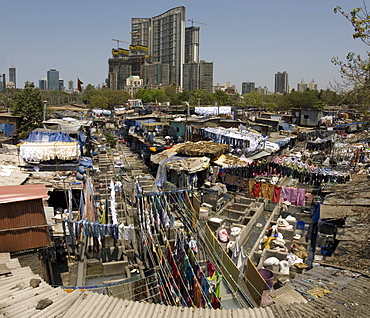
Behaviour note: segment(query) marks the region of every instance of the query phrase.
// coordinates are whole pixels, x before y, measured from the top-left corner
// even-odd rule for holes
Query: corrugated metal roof
[[[276,305],[284,306],[295,303],[307,303],[307,301],[300,293],[295,290],[289,285],[284,285],[284,286],[269,293],[269,295]]]
[[[59,288],[53,288],[41,279],[41,283],[39,287],[33,288],[29,285],[32,278],[41,278],[37,275],[33,274],[29,267],[22,268],[17,259],[10,259],[9,253],[2,253],[0,256],[0,264],[4,264],[11,272],[10,277],[0,276],[0,316],[11,317],[35,317],[39,318],[60,317],[77,317],[81,318],[100,317],[122,317],[126,318],[133,317],[154,317],[169,318],[176,317],[180,318],[185,317],[193,318],[208,317],[243,318],[255,317],[268,318],[274,318],[271,308],[265,308],[222,310],[177,307],[131,301],[126,300],[88,291],[82,291],[76,290],[71,293],[67,293],[63,290]],[[39,300],[47,298],[53,301],[51,305],[42,310],[37,310],[36,306]]]
[[[48,197],[46,190],[45,184],[34,184],[32,185],[27,185],[5,186],[0,186],[0,204],[15,202],[30,200],[39,199]]]
[[[191,318],[210,317],[219,318],[268,318],[279,317],[283,318],[290,317],[296,318],[303,317],[320,317],[324,318],[331,317],[368,317],[370,306],[368,299],[370,292],[370,279],[362,276],[342,284],[344,279],[337,285],[341,288],[332,289],[332,293],[307,303],[297,303],[282,305],[277,304],[270,307],[247,309],[216,310],[212,309],[174,307],[165,305],[131,301],[100,294],[89,291],[81,291],[77,290],[71,293],[67,293],[59,288],[54,288],[42,281],[38,287],[34,288],[30,287],[30,278],[40,278],[27,267],[22,268],[17,259],[10,259],[9,253],[2,253],[0,257],[0,264],[4,264],[11,272],[10,276],[0,276],[0,316],[11,317],[35,317],[39,318],[60,317],[77,317],[81,318],[100,317],[123,317],[128,318],[132,317]],[[301,275],[301,279],[310,287],[314,286],[314,277],[320,281],[326,280],[335,281],[336,277],[343,274],[335,273],[330,270],[321,269],[312,271],[311,276]],[[42,310],[37,310],[36,306],[39,301],[46,298],[52,300],[52,304]],[[290,294],[293,289],[289,289],[284,291]]]

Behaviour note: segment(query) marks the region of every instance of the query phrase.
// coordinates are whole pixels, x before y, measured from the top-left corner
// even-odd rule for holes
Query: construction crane
[[[119,48],[119,44],[120,42],[124,43],[128,43],[128,44],[131,42],[128,42],[116,39],[112,39],[112,41],[116,41],[117,43],[117,50]]]
[[[188,19],[188,22],[189,20],[192,24],[192,28],[193,27],[193,23],[202,24],[203,25],[207,25],[207,24],[193,20],[194,19]]]

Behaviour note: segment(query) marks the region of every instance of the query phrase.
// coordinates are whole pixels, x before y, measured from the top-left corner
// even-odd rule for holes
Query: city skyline
[[[81,78],[85,84],[100,85],[107,79],[108,68],[107,61],[111,54],[111,49],[117,45],[111,39],[116,38],[130,43],[131,18],[155,16],[177,6],[184,5],[186,9],[186,26],[192,26],[192,19],[195,26],[200,27],[200,59],[214,63],[214,85],[229,82],[241,91],[242,82],[254,82],[257,88],[267,86],[270,92],[274,90],[274,74],[285,69],[289,76],[289,86],[294,89],[302,79],[315,79],[319,89],[330,88],[329,82],[340,81],[340,75],[336,66],[331,63],[331,57],[336,56],[344,60],[348,52],[365,53],[366,47],[361,41],[352,39],[352,27],[340,14],[334,14],[333,9],[338,4],[346,11],[363,5],[363,1],[313,1],[309,2],[285,1],[278,2],[270,0],[259,3],[251,1],[234,1],[232,7],[225,8],[224,2],[204,0],[200,3],[194,0],[181,3],[169,1],[134,3],[123,4],[118,1],[76,1],[53,2],[41,0],[33,2],[17,0],[2,3],[1,26],[8,31],[1,35],[3,39],[0,49],[0,73],[8,73],[9,67],[17,67],[17,87],[22,89],[25,81],[32,81],[37,86],[38,80],[45,77],[46,70],[55,68],[66,81]]]

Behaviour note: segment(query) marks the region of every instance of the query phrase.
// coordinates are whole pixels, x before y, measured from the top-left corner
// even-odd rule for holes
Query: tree
[[[84,104],[90,104],[91,100],[92,100],[93,96],[99,95],[99,93],[100,91],[94,88],[94,86],[90,84],[88,84],[85,89],[83,95],[82,99]]]
[[[318,92],[316,91],[308,91],[302,92],[294,91],[290,93],[285,95],[284,103],[286,107],[290,109],[293,108],[320,108],[322,107],[322,103],[318,98]]]
[[[243,97],[242,101],[243,105],[250,107],[262,107],[264,103],[263,104],[263,99],[261,94],[256,91],[252,91],[252,92],[243,95]]]
[[[324,105],[338,105],[341,101],[341,96],[339,95],[334,91],[327,89],[325,90],[320,90],[319,95],[318,93],[318,98],[322,101]]]
[[[99,108],[108,109],[112,110],[115,105],[124,105],[131,96],[125,91],[121,90],[113,90],[106,88],[98,89],[92,88],[87,91],[87,93],[85,89],[85,91],[83,99],[85,103],[89,104],[91,108]]]
[[[172,85],[171,85],[164,87],[164,91],[167,99],[170,103],[172,105],[177,105],[181,104],[180,99],[179,100],[180,95],[177,91],[176,85],[174,84]]]
[[[230,95],[223,91],[218,90],[220,91],[216,91],[213,95],[214,98],[217,102],[219,106],[224,106],[231,105],[231,100]]]
[[[41,93],[39,89],[35,87],[33,82],[26,82],[23,90],[17,91],[10,96],[9,103],[12,114],[16,116],[21,116],[22,119],[19,131],[19,138],[22,139],[27,137],[29,132],[36,128],[40,126],[43,120],[43,104],[42,97]]]
[[[192,105],[213,105],[215,100],[214,99],[213,94],[204,90],[194,89],[190,91],[189,90],[188,95],[189,99],[188,100],[191,106]]]
[[[152,103],[162,102],[168,100],[168,98],[167,98],[164,90],[160,89],[140,89],[135,95],[135,97],[141,99],[143,103],[149,103],[154,102]]]
[[[362,94],[368,97],[370,92],[370,52],[368,52],[366,57],[364,58],[359,54],[352,52],[347,54],[345,61],[341,61],[338,57],[333,57],[332,62],[339,67],[344,86],[345,88],[350,86],[351,90],[347,94],[354,95]],[[334,12],[342,14],[352,25],[354,29],[354,33],[352,35],[354,39],[360,39],[366,46],[370,46],[370,15],[364,2],[364,6],[353,9],[348,13],[344,12],[340,6],[334,7]],[[363,98],[360,105],[367,108],[369,104],[369,98]],[[338,84],[338,88],[343,88]]]

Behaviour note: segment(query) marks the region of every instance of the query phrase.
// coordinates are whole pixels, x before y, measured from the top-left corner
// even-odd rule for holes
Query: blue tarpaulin
[[[80,159],[79,164],[87,168],[91,168],[92,166],[92,159],[91,157],[87,157],[84,156],[80,157]]]
[[[349,123],[345,124],[335,125],[334,128],[346,127],[347,126],[361,124],[365,124],[365,122],[357,122],[353,123]]]
[[[290,131],[292,130],[292,126],[290,124],[286,123],[279,123],[279,128],[282,130],[286,131]]]

